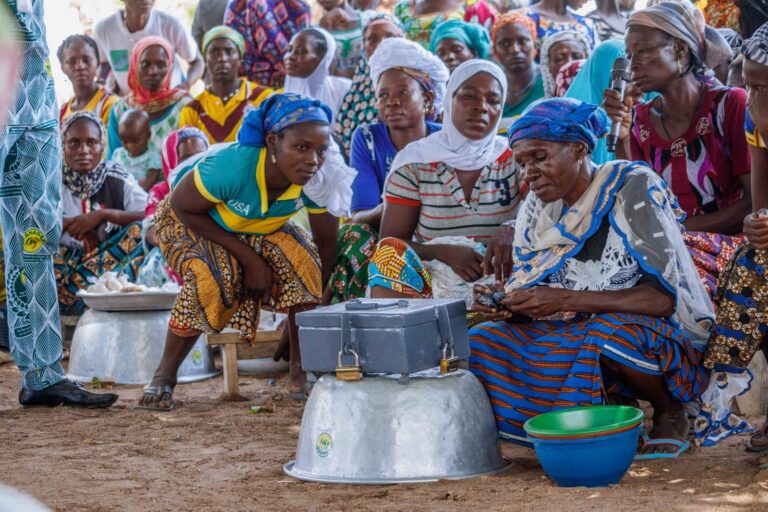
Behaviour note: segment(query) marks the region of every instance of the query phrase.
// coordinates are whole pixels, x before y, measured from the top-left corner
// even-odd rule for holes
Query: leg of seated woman
[[[650,437],[652,438],[685,440],[690,426],[681,402],[673,397],[663,376],[642,372],[624,365],[614,360],[603,356],[600,360],[601,368],[603,375],[619,382],[633,392],[638,398],[650,402],[654,409],[653,418],[653,427]],[[674,453],[678,449],[672,445],[653,446],[654,452]]]
[[[177,371],[199,337],[199,334],[189,337],[183,337],[168,330],[161,360],[153,376],[150,386],[161,390],[168,385],[172,389],[176,387]],[[173,403],[171,393],[146,393],[139,399],[139,405],[145,407],[157,407],[161,409],[168,409]]]

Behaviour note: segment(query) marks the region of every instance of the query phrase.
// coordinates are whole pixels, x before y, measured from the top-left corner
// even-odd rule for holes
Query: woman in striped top
[[[499,280],[508,275],[511,263],[511,228],[504,225],[515,218],[521,199],[522,179],[516,171],[512,156],[503,139],[496,136],[506,92],[506,77],[500,67],[486,61],[470,60],[458,66],[449,79],[446,97],[443,130],[409,145],[397,155],[391,166],[393,170],[387,180],[384,196],[385,204],[381,227],[381,239],[369,270],[371,295],[375,297],[409,296],[416,297],[445,296],[465,296],[461,287],[471,296],[469,283],[494,272]],[[450,284],[431,282],[436,270]],[[447,295],[437,289],[453,292]]]

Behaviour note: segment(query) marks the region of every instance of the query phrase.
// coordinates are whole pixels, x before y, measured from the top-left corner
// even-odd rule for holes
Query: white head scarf
[[[330,68],[335,57],[337,47],[336,42],[332,35],[322,28],[314,26],[310,29],[321,34],[325,40],[327,50],[323,58],[312,73],[306,78],[287,76],[285,80],[284,92],[301,94],[324,102],[330,107],[335,117],[342,101],[351,84],[349,79],[334,76],[330,76]]]
[[[382,74],[390,69],[399,68],[407,68],[428,75],[434,88],[435,98],[433,104],[437,115],[441,112],[446,83],[449,77],[449,71],[440,59],[425,49],[419,44],[403,38],[388,38],[381,42],[369,60],[370,74],[375,89]]]
[[[458,131],[451,116],[452,100],[456,92],[468,79],[482,72],[490,74],[502,85],[502,102],[507,93],[507,80],[504,71],[496,64],[487,60],[473,59],[460,64],[452,73],[448,82],[444,112],[442,130],[434,133],[423,139],[411,143],[397,154],[390,168],[395,170],[412,163],[423,163],[442,162],[458,170],[475,170],[489,165],[496,161],[508,148],[506,140],[496,134],[502,118],[501,112],[494,128],[487,136],[479,140],[468,139]]]
[[[591,47],[590,42],[585,35],[575,30],[565,30],[545,37],[541,46],[540,59],[540,66],[546,97],[551,97],[555,96],[557,87],[556,77],[551,74],[549,68],[549,50],[556,44],[565,41],[574,40],[580,43],[584,47],[585,53],[585,58],[588,58],[591,52]]]

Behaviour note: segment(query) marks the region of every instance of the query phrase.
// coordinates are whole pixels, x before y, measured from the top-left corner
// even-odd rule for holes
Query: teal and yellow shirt
[[[752,146],[759,148],[766,149],[766,143],[762,136],[759,132],[754,123],[748,110],[747,111],[745,117],[745,130],[747,142]]]
[[[305,207],[311,213],[324,213],[326,209],[316,204],[305,195],[301,186],[293,184],[280,196],[269,205],[265,174],[266,149],[234,143],[206,153],[180,170],[176,183],[189,171],[193,172],[196,187],[203,197],[216,205],[210,210],[210,215],[223,229],[237,233],[264,235],[277,231],[297,212]]]

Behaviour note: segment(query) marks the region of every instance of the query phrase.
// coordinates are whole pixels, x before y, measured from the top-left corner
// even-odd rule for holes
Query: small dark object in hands
[[[489,295],[479,295],[477,298],[477,302],[482,305],[494,309],[499,310],[504,308],[502,302],[505,297],[505,293],[499,291],[493,293]]]

